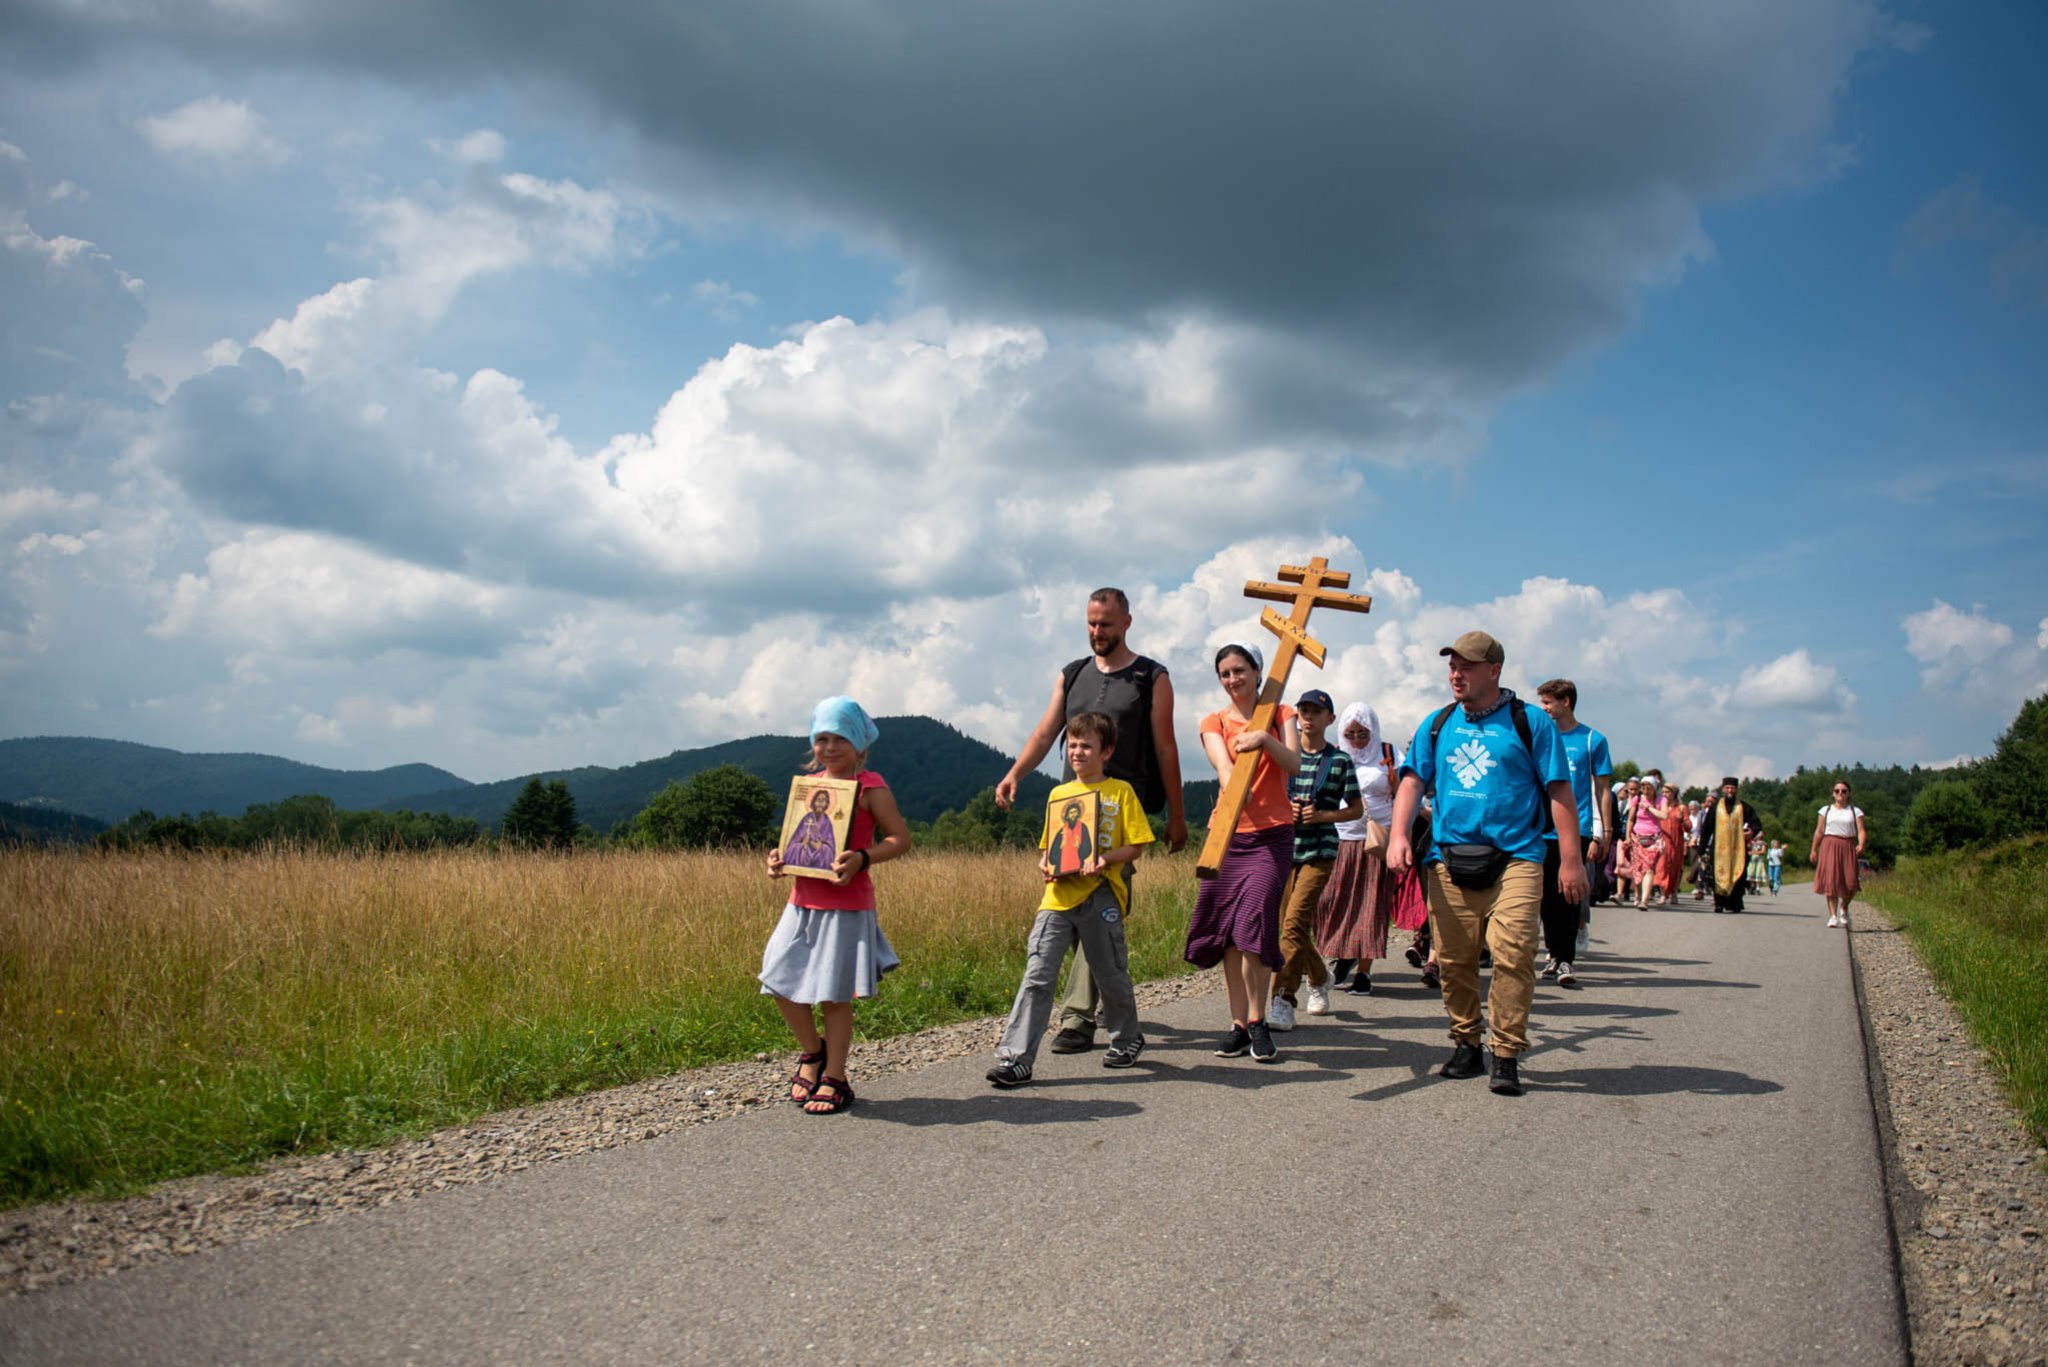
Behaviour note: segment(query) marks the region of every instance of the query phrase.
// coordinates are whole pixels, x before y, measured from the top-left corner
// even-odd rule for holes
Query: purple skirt
[[[1201,969],[1211,967],[1222,961],[1226,949],[1234,948],[1253,956],[1276,972],[1282,965],[1278,931],[1281,907],[1291,865],[1294,831],[1285,825],[1248,833],[1233,833],[1215,879],[1200,883],[1183,958]]]

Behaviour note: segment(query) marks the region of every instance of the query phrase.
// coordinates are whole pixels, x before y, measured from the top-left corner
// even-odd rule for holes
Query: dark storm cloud
[[[245,7],[97,9],[89,20],[47,1],[18,12],[17,35],[81,60],[102,44],[159,40],[220,60],[318,63],[438,92],[455,83],[500,82],[517,96],[566,98],[631,126],[737,212],[803,216],[902,253],[920,294],[966,305],[1093,318],[1124,326],[1190,313],[1313,339],[1354,360],[1403,356],[1455,394],[1483,403],[1543,373],[1574,347],[1609,336],[1630,316],[1637,292],[1702,248],[1697,206],[1790,177],[1817,145],[1852,57],[1891,32],[1887,20],[1860,0],[1374,6],[1159,3],[1012,5],[799,3],[689,7],[622,0],[572,7],[536,0]]]

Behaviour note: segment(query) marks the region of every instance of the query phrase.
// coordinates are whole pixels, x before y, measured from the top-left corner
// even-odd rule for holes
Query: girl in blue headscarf
[[[853,1027],[853,1001],[874,994],[882,976],[901,963],[880,929],[870,868],[910,850],[908,828],[884,779],[864,765],[879,730],[858,703],[844,696],[821,701],[812,714],[809,771],[859,784],[847,846],[830,862],[835,878],[794,878],[788,904],[765,950],[760,976],[763,992],[772,995],[801,1049],[789,1097],[811,1115],[837,1114],[856,1099],[845,1074]],[[766,858],[770,877],[784,878],[785,852],[777,847]]]

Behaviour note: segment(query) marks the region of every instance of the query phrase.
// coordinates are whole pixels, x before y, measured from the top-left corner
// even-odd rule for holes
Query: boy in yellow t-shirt
[[[1111,1036],[1104,1067],[1125,1069],[1136,1063],[1145,1044],[1138,1022],[1122,923],[1129,895],[1125,872],[1154,838],[1135,791],[1125,780],[1107,777],[1103,767],[1115,748],[1116,730],[1113,719],[1099,712],[1082,712],[1066,721],[1066,759],[1077,778],[1053,790],[1040,850],[1050,848],[1054,820],[1068,798],[1091,792],[1096,794],[1097,816],[1092,852],[1077,874],[1057,876],[1048,856],[1043,854],[1038,867],[1045,886],[1028,942],[1028,958],[1022,982],[997,1050],[997,1063],[985,1076],[998,1088],[1015,1088],[1030,1081],[1035,1057],[1050,1016],[1054,987],[1064,955],[1077,940],[1101,996],[1101,1019]]]

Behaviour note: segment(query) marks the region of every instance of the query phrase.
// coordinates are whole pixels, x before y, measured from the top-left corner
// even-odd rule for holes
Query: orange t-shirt
[[[1235,827],[1236,832],[1247,833],[1282,826],[1291,826],[1293,821],[1287,778],[1267,756],[1261,755],[1254,773],[1252,785]],[[1201,734],[1219,734],[1227,748],[1234,744],[1235,738],[1246,729],[1247,723],[1232,707],[1203,717],[1200,726]],[[1293,709],[1284,704],[1278,704],[1268,732],[1283,737],[1285,724],[1294,718]]]

